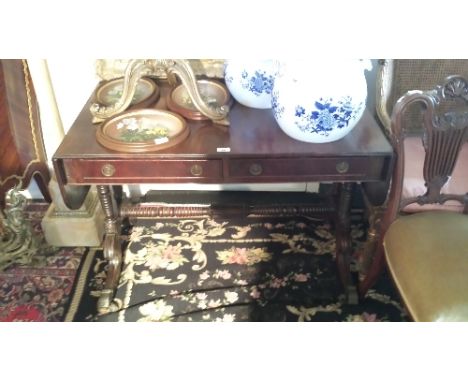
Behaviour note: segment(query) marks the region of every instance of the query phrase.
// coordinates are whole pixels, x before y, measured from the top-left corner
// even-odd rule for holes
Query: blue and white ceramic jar
[[[342,138],[352,130],[362,116],[366,107],[367,91],[367,84],[363,69],[370,69],[370,61],[352,60],[337,60],[336,62],[316,60],[312,61],[291,61],[280,63],[272,91],[272,105],[274,116],[280,127],[286,134],[295,139],[306,142],[319,143],[333,142]]]
[[[277,62],[273,60],[227,60],[225,66],[225,82],[232,96],[240,103],[248,107],[263,109],[267,109],[271,108],[271,93],[275,76],[277,69]]]

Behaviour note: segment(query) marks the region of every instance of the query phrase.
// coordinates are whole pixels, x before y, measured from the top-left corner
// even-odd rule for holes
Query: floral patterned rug
[[[140,219],[126,232],[128,244],[125,249],[124,262],[118,289],[114,300],[115,312],[100,316],[96,315],[96,303],[105,278],[106,263],[103,259],[102,251],[93,252],[93,257],[83,269],[82,282],[76,292],[82,296],[80,300],[68,314],[69,320],[82,321],[325,321],[404,321],[408,318],[389,279],[384,276],[359,305],[345,305],[334,261],[335,242],[331,225],[319,219],[303,217],[290,218],[239,218],[219,219],[205,218],[183,219]],[[360,245],[365,236],[362,225],[353,225],[352,235],[355,247]]]
[[[82,266],[83,260],[94,255],[86,248],[50,248],[44,252],[35,256],[31,264],[27,265],[13,265],[0,272],[0,322],[23,321],[64,321],[72,300],[74,293],[77,275]],[[27,215],[36,235],[42,236],[40,221],[47,206],[40,206],[29,211]]]

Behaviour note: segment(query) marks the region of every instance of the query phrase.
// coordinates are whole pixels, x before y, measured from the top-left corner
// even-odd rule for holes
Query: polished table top
[[[265,110],[249,108],[234,102],[229,114],[230,126],[226,128],[215,125],[210,121],[186,121],[190,131],[190,135],[186,140],[174,147],[150,153],[124,153],[110,150],[100,145],[95,139],[95,131],[99,125],[91,123],[92,118],[89,108],[91,100],[85,106],[69,130],[55,154],[53,158],[105,158],[109,159],[126,158],[167,158],[176,157],[199,158],[248,157],[288,157],[315,156],[319,157],[334,156],[367,156],[392,155],[392,148],[379,126],[367,109],[362,118],[351,132],[339,141],[317,144],[298,141],[291,138],[282,131],[276,122],[271,109]],[[161,97],[155,108],[166,109],[165,95],[168,91],[167,85],[162,84]],[[218,152],[218,148],[229,148],[231,152]]]

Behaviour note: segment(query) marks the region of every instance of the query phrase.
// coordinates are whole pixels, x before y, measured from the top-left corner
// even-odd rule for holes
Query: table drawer
[[[198,179],[206,181],[220,181],[222,178],[222,160],[106,160],[66,159],[64,161],[64,167],[68,183],[76,184],[87,183],[154,183],[171,181],[171,182],[194,181]]]
[[[375,158],[355,157],[344,158],[342,157],[328,157],[326,158],[286,158],[264,159],[234,159],[229,162],[228,170],[229,172],[228,177],[233,180],[254,181],[294,180],[297,181],[304,180],[311,181],[340,180],[342,179],[363,181],[384,180],[387,168],[390,158],[376,157]]]

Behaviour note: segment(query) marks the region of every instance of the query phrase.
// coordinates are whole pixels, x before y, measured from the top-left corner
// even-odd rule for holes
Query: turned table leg
[[[339,186],[338,205],[336,220],[336,261],[340,279],[344,288],[347,303],[352,304],[358,304],[358,295],[357,288],[353,280],[351,273],[351,262],[352,250],[351,235],[350,212],[351,199],[354,183],[344,183]]]
[[[118,208],[111,192],[110,186],[103,186],[97,186],[98,195],[105,215],[105,234],[103,246],[105,260],[108,260],[108,268],[105,286],[98,301],[98,313],[103,314],[112,311],[111,303],[118,283],[122,259],[122,253],[120,237],[121,226],[119,217]]]

